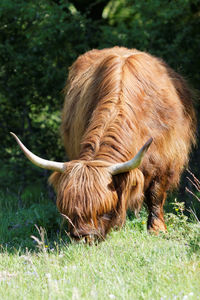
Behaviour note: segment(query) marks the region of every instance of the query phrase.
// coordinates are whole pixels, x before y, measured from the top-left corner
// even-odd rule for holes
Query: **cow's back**
[[[71,160],[77,158],[81,155],[85,159],[99,159],[111,161],[125,161],[134,155],[150,136],[155,140],[146,156],[141,167],[144,171],[151,168],[152,173],[173,169],[172,180],[176,185],[182,168],[187,161],[190,148],[194,140],[195,118],[190,94],[183,79],[160,60],[146,53],[119,47],[108,49],[90,51],[78,58],[71,68],[65,90],[65,102],[62,119],[62,133],[67,154]],[[85,157],[83,152],[88,153]]]

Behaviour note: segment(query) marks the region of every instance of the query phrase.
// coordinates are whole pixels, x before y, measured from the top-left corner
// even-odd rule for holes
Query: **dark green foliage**
[[[60,121],[60,111],[62,106],[61,91],[64,85],[67,75],[67,69],[74,59],[82,52],[86,51],[88,46],[86,37],[87,20],[78,13],[73,13],[70,9],[70,4],[63,0],[59,6],[52,1],[7,1],[2,0],[1,6],[0,16],[1,22],[0,63],[1,67],[0,78],[1,109],[4,117],[1,121],[1,139],[3,142],[2,156],[8,159],[10,155],[8,147],[13,147],[13,142],[8,135],[9,130],[13,130],[25,141],[32,146],[33,151],[39,148],[39,153],[53,159],[57,158],[60,150],[60,144],[58,141],[58,129]]]

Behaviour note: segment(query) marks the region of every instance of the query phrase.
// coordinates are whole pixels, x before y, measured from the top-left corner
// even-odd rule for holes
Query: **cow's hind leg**
[[[161,182],[162,181],[153,180],[148,188],[145,193],[145,201],[147,205],[149,213],[147,225],[147,229],[156,233],[160,231],[166,231],[166,226],[164,220],[164,213],[163,208],[166,197],[166,185]]]

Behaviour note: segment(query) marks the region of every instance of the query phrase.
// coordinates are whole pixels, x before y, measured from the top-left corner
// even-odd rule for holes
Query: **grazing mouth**
[[[86,244],[93,245],[91,244],[95,244],[103,240],[103,238],[98,235],[93,234],[83,235],[79,236],[81,235],[77,236],[79,235],[70,234],[70,236],[74,241],[78,242],[82,242]]]
[[[78,230],[72,230],[74,231],[70,232],[70,237],[74,240],[78,242],[78,241],[82,241],[89,244],[96,242],[99,242],[105,239],[103,235],[99,232],[97,230],[93,230],[90,232],[81,232]]]

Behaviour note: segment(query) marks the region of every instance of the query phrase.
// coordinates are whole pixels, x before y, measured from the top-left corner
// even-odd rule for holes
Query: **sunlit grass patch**
[[[65,233],[65,228],[60,232],[61,219],[54,204],[42,195],[37,203],[9,211],[4,209],[2,203],[6,199],[0,198],[2,209],[1,213],[0,280],[0,299],[109,299],[198,299],[199,295],[200,277],[200,228],[197,222],[188,220],[179,208],[176,204],[174,213],[166,214],[168,233],[162,233],[157,236],[148,234],[146,228],[147,214],[144,208],[137,219],[129,212],[126,224],[121,230],[113,230],[104,242],[92,246],[82,243],[77,243],[69,240]]]

